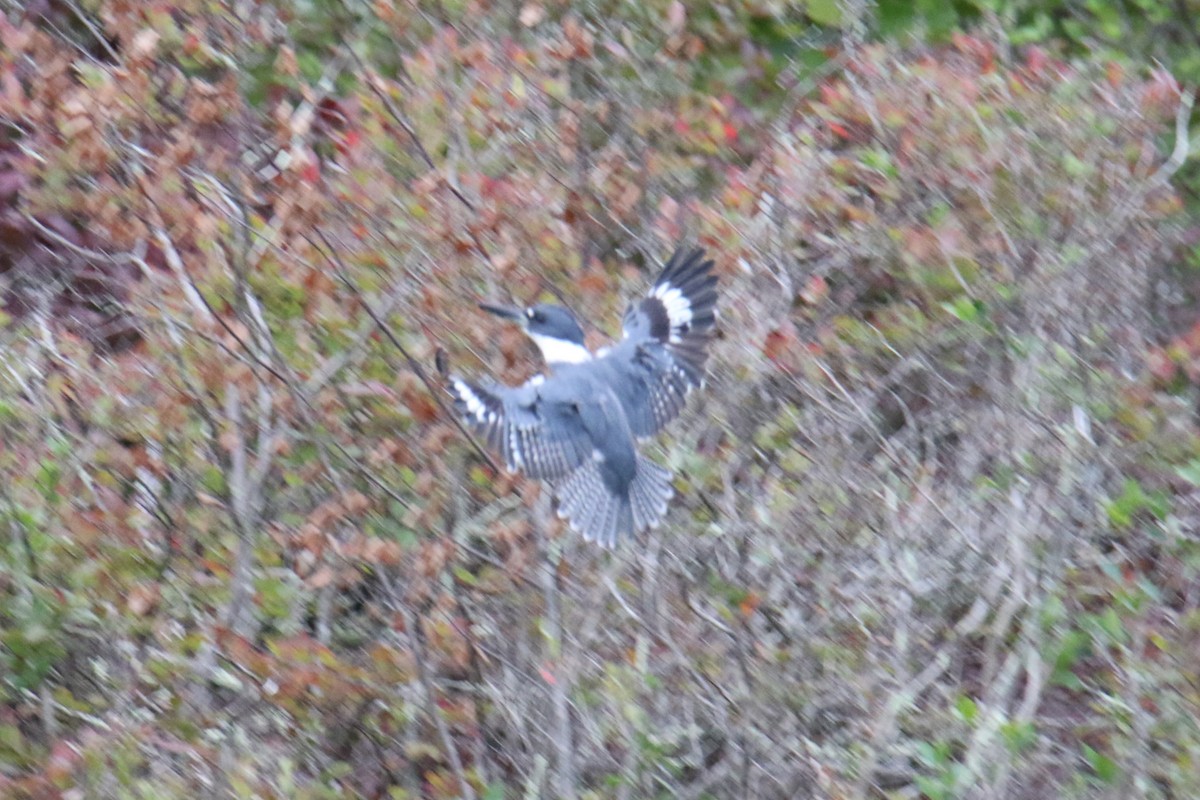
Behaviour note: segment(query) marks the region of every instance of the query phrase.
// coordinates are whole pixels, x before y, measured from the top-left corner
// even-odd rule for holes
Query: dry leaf
[[[150,29],[143,29],[134,38],[132,42],[131,49],[132,53],[135,58],[145,58],[151,56],[156,49],[160,36],[157,31]]]
[[[679,0],[674,0],[669,7],[667,18],[667,33],[674,35],[680,33],[683,29],[686,22],[686,6]]]
[[[534,27],[545,19],[545,9],[538,3],[529,2],[523,6],[519,15],[519,19],[522,25],[526,27]]]
[[[308,586],[317,589],[321,589],[331,584],[335,576],[334,569],[327,565],[323,565],[315,571],[307,581]]]
[[[127,606],[132,613],[138,616],[144,616],[156,607],[161,596],[161,592],[157,584],[138,584],[132,588],[127,599]]]

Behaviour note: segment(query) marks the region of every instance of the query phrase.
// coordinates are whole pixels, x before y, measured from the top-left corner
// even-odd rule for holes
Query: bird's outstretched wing
[[[520,470],[534,479],[556,479],[565,476],[591,455],[593,447],[585,429],[578,419],[579,409],[568,403],[546,401],[540,390],[543,379],[539,376],[519,387],[507,387],[494,382],[471,382],[458,377],[451,377],[449,386],[456,410],[493,448],[503,454],[507,468],[512,471]]]
[[[712,274],[713,262],[706,259],[703,249],[689,251],[677,250],[671,257],[646,297],[630,307],[623,320],[624,337],[604,359],[622,385],[621,398],[634,435],[642,438],[655,434],[680,413],[691,390],[702,385],[708,345],[716,322],[717,277]]]

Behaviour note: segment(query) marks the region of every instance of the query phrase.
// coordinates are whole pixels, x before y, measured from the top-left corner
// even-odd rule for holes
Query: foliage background
[[[0,8],[0,796],[16,798],[1187,797],[1200,793],[1196,655],[1200,652],[1197,235],[1191,121],[1198,65],[1192,2],[762,2],[263,2],[36,0]],[[447,416],[433,360],[440,349],[456,368],[517,381],[536,367],[528,345],[474,311],[477,298],[560,298],[592,319],[598,345],[679,241],[708,247],[722,279],[722,325],[707,389],[652,453],[678,472],[678,495],[664,527],[609,554],[565,535],[535,483],[494,471]]]

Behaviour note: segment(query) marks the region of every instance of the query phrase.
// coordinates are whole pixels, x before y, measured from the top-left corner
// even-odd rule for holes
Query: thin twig
[[[336,251],[322,230],[317,227],[316,232],[324,247],[319,246],[307,236],[303,237],[335,267],[335,275],[356,297],[375,324],[406,361],[413,372],[426,387],[439,408],[463,435],[494,472],[502,472],[495,462],[443,400],[441,394],[425,370],[398,339],[387,324],[366,299],[361,290],[350,280],[344,266],[336,255]]]
[[[425,697],[426,713],[434,724],[446,755],[459,785],[462,797],[471,800],[476,796],[473,788],[467,779],[462,761],[440,709],[432,680],[429,674],[427,662],[428,656],[424,634],[416,615],[400,594],[390,576],[384,575],[383,579],[391,597],[393,605],[402,614],[406,630],[412,642],[418,679]]]
[[[548,531],[551,518],[548,493],[542,492],[537,499],[534,513],[536,533],[541,560],[542,584],[547,632],[552,650],[551,659],[553,670],[550,688],[552,699],[555,735],[553,743],[556,751],[556,768],[553,773],[556,797],[568,800],[577,796],[577,779],[574,755],[574,737],[569,694],[571,677],[567,664],[566,638],[562,619],[561,594],[556,575],[556,555],[549,542]]]

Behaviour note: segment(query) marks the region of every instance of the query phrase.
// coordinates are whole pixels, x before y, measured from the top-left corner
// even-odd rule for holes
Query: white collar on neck
[[[593,357],[591,352],[585,347],[579,344],[555,338],[530,333],[529,335],[538,346],[547,364],[576,364],[590,361]]]

